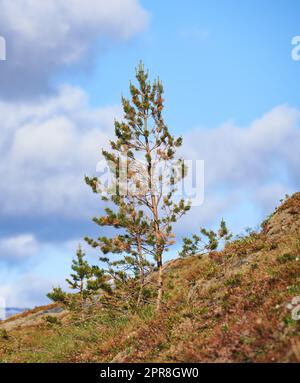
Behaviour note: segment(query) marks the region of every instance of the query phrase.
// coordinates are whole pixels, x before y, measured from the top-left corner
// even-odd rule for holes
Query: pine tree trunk
[[[143,270],[140,270],[140,277],[139,292],[137,302],[137,307],[140,307],[142,301],[144,285],[144,274]]]
[[[162,268],[162,254],[161,239],[161,235],[159,227],[157,223],[158,221],[158,215],[156,201],[154,195],[152,198],[153,211],[154,215],[155,226],[156,240],[157,258],[158,276],[157,297],[156,308],[156,312],[160,311],[162,297],[163,295],[163,289]]]
[[[138,252],[140,268],[140,279],[139,284],[140,282],[139,288],[139,292],[137,302],[137,307],[140,307],[143,294],[144,282],[145,277],[144,272],[144,266],[143,261],[144,261],[142,253],[140,237],[137,241],[138,245]]]
[[[162,258],[163,252],[161,242],[161,234],[159,226],[158,209],[156,197],[152,189],[152,165],[150,160],[148,167],[148,183],[151,195],[151,204],[152,202],[151,208],[153,216],[156,240],[157,263],[158,271],[158,286],[156,306],[156,312],[160,311],[163,292],[162,266]],[[148,138],[146,136],[146,152],[151,159],[151,150],[150,150]],[[144,114],[144,125],[146,131],[148,128],[148,116]]]
[[[156,312],[159,312],[161,307],[161,303],[163,294],[163,282],[162,269],[162,265],[161,258],[158,262],[158,291],[156,305]]]
[[[84,311],[85,306],[84,289],[84,283],[82,279],[81,282],[80,287],[81,303],[81,318],[83,322],[85,320],[85,316]]]
[[[137,308],[138,308],[140,307],[143,293],[143,286],[144,285],[140,284],[139,292],[137,302]]]

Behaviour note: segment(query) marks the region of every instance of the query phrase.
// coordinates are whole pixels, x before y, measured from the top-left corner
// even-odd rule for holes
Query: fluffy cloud
[[[35,237],[31,234],[23,234],[14,236],[0,239],[0,262],[7,261],[11,262],[15,261],[16,262],[23,261],[35,255],[36,255],[38,247],[38,243]]]
[[[204,160],[205,168],[204,203],[198,207],[194,207],[176,226],[176,232],[179,238],[189,233],[197,231],[200,226],[210,227],[216,225],[223,216],[228,222],[232,230],[237,233],[243,230],[246,221],[247,226],[256,227],[262,219],[274,209],[285,195],[300,190],[299,152],[300,142],[300,110],[285,105],[281,105],[264,114],[261,118],[254,121],[247,126],[238,126],[231,121],[213,129],[202,127],[196,128],[184,134],[184,140],[181,154],[185,159]]]
[[[198,232],[200,227],[209,227],[222,217],[224,213],[233,202],[232,195],[225,195],[221,196],[216,193],[210,193],[206,197],[204,203],[200,206],[195,206],[174,225],[174,230],[177,240],[177,244],[181,246],[180,241],[181,237],[185,236],[189,236],[193,233]],[[235,196],[235,200],[237,203],[237,196]]]
[[[3,181],[0,185],[0,217],[27,216],[42,217],[51,216],[74,218],[92,214],[89,210],[94,200],[89,189],[85,184],[83,180],[85,174],[95,173],[96,165],[100,157],[100,149],[106,146],[113,130],[113,119],[120,114],[119,107],[93,108],[89,107],[85,93],[76,88],[63,87],[57,95],[40,102],[28,103],[20,103],[0,102],[0,113],[6,117],[0,127],[0,155],[1,159],[0,168],[0,176]]]
[[[29,96],[45,91],[49,86],[49,76],[64,66],[80,62],[83,58],[87,58],[92,46],[99,41],[115,41],[126,40],[144,29],[148,20],[148,14],[141,6],[137,0],[69,0],[49,0],[45,1],[35,0],[0,0],[0,33],[7,41],[7,62],[1,62],[0,78],[1,86],[0,94],[4,97]]]
[[[42,278],[38,275],[30,273],[12,281],[0,285],[0,299],[2,298],[4,300],[6,307],[30,308],[47,303],[46,295],[51,289],[51,285],[53,281],[50,281],[46,278]]]
[[[277,195],[300,187],[299,155],[300,139],[300,110],[285,105],[275,108],[245,127],[240,127],[230,122],[214,129],[196,128],[185,135],[183,150],[183,154],[186,158],[195,159],[203,159],[205,163],[205,181],[206,199],[217,191],[221,197],[231,192],[236,193],[237,190],[250,192],[255,202],[264,204],[266,200],[263,196],[276,184]]]
[[[0,155],[2,160],[0,164],[0,178],[5,181],[0,183],[0,215],[3,219],[18,217],[33,219],[32,233],[41,226],[37,223],[42,219],[45,224],[51,217],[64,228],[65,239],[80,232],[71,234],[65,229],[77,221],[82,223],[89,220],[98,209],[98,202],[83,181],[84,174],[94,174],[97,162],[100,158],[100,148],[106,146],[113,132],[113,120],[115,116],[120,117],[120,107],[94,108],[90,107],[85,93],[81,89],[63,86],[57,95],[37,103],[22,103],[0,102],[0,114],[6,116],[0,128]],[[185,136],[183,154],[186,159],[205,159],[205,201],[203,206],[195,210],[195,219],[191,220],[194,225],[209,224],[226,210],[240,194],[247,194],[258,207],[262,207],[264,213],[272,209],[277,198],[300,187],[299,161],[297,149],[300,145],[300,132],[299,127],[300,111],[287,106],[278,106],[246,127],[238,127],[232,123],[228,123],[214,129],[199,128],[189,132]],[[270,198],[273,190],[274,197]]]

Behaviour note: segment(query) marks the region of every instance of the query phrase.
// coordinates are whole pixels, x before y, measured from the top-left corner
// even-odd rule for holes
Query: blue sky
[[[200,225],[214,226],[223,216],[236,234],[248,226],[256,227],[286,193],[292,193],[300,189],[299,153],[300,145],[300,100],[299,95],[300,61],[291,60],[292,38],[300,33],[299,21],[300,5],[299,1],[221,1],[158,1],[110,0],[109,5],[103,0],[76,1],[49,1],[43,7],[37,2],[29,2],[26,8],[20,3],[0,0],[0,33],[7,41],[7,61],[0,61],[0,110],[5,119],[1,123],[0,154],[2,161],[0,168],[1,183],[0,188],[0,294],[6,298],[9,305],[30,306],[46,302],[45,294],[53,285],[62,284],[67,273],[77,244],[85,235],[97,235],[98,229],[91,222],[91,217],[101,213],[101,206],[82,181],[83,175],[93,173],[102,148],[111,136],[114,117],[120,117],[120,95],[127,95],[129,79],[133,79],[135,66],[142,59],[153,77],[160,76],[165,86],[166,105],[165,118],[171,130],[184,136],[183,156],[205,160],[205,201],[203,206],[194,209],[176,229],[179,241],[181,237],[197,230]],[[96,260],[98,255],[87,250],[91,259]]]
[[[91,94],[92,102],[98,104],[115,103],[121,92],[125,92],[128,86],[128,79],[133,77],[132,69],[141,58],[155,75],[159,74],[164,82],[167,93],[168,108],[166,112],[171,125],[180,132],[200,123],[212,127],[229,119],[234,119],[240,124],[246,124],[276,105],[287,103],[295,106],[299,105],[298,86],[299,67],[291,59],[291,38],[299,33],[299,2],[295,1],[234,1],[212,0],[214,1],[188,1],[185,6],[179,1],[170,2],[146,1],[142,2],[151,15],[150,25],[144,33],[128,42],[108,51],[105,57],[100,56],[97,61],[97,68],[87,74],[78,76],[78,72],[62,77],[74,84],[79,84]]]

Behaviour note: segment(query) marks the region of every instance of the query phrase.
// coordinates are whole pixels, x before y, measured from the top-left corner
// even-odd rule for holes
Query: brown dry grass
[[[300,362],[300,321],[294,321],[287,306],[295,296],[300,295],[300,192],[283,204],[267,222],[262,233],[254,233],[229,243],[222,252],[215,252],[208,256],[181,259],[170,262],[164,267],[164,280],[165,292],[162,312],[156,317],[151,306],[146,306],[139,313],[116,316],[106,312],[96,312],[89,319],[82,323],[76,322],[70,315],[62,324],[52,325],[46,323],[20,329],[16,328],[0,339],[0,360],[8,362],[95,362],[108,361],[131,362],[155,362],[159,361],[180,362]]]

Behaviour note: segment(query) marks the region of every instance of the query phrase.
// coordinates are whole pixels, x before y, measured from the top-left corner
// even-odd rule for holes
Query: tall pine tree
[[[111,151],[101,151],[110,167],[115,173],[113,185],[114,192],[102,195],[102,199],[115,207],[107,207],[105,215],[93,220],[101,226],[112,226],[123,231],[123,233],[112,238],[100,237],[96,240],[86,238],[93,247],[99,247],[105,254],[114,253],[125,254],[120,261],[124,265],[132,264],[139,272],[141,290],[145,279],[145,267],[149,267],[149,255],[153,258],[156,264],[157,274],[157,291],[156,310],[160,310],[163,292],[163,277],[162,273],[163,255],[174,242],[174,236],[172,232],[172,225],[184,214],[189,210],[190,206],[184,199],[175,198],[176,185],[186,174],[184,163],[180,160],[175,161],[176,149],[182,145],[182,137],[176,138],[172,136],[165,122],[162,114],[164,107],[163,86],[160,80],[156,80],[151,84],[148,73],[141,62],[136,71],[137,86],[130,83],[130,99],[122,98],[124,117],[122,121],[115,121],[115,140],[110,142]],[[103,193],[103,188],[100,179],[86,177],[86,181],[96,193]],[[122,158],[126,158],[125,173]]]

